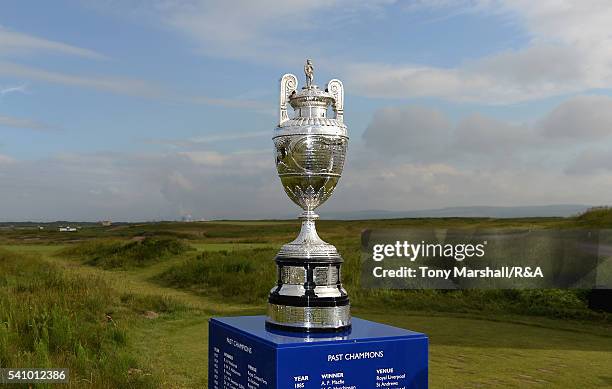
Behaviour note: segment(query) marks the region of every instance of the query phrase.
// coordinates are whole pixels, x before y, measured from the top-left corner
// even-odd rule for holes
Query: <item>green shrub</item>
[[[239,302],[263,304],[270,290],[276,281],[276,273],[274,259],[277,250],[263,248],[258,248],[247,250],[219,251],[205,251],[181,263],[171,267],[156,277],[157,281],[165,285],[180,288],[186,288],[207,295],[228,298]]]
[[[132,293],[123,293],[120,297],[121,302],[125,305],[132,308],[134,310],[139,312],[152,311],[160,313],[175,313],[187,311],[188,307],[184,304],[175,299],[165,295],[139,295]]]
[[[574,218],[578,225],[582,226],[604,228],[612,228],[612,208],[604,206],[599,207],[593,207],[589,209],[580,215]]]
[[[175,255],[182,254],[193,249],[189,245],[180,240],[173,238],[162,238],[149,237],[139,240],[126,242],[114,240],[96,240],[77,244],[60,251],[57,255],[81,260],[90,265],[101,267],[107,269],[120,268],[143,267]]]

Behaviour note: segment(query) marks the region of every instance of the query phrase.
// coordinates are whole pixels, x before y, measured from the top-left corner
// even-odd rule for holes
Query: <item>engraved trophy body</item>
[[[274,132],[273,140],[276,152],[276,166],[283,188],[292,201],[303,209],[301,231],[295,240],[282,246],[275,259],[278,269],[278,282],[269,295],[267,324],[272,327],[301,331],[341,331],[350,328],[351,322],[349,298],[341,283],[341,265],[343,260],[334,246],[323,241],[316,232],[315,221],[319,216],[313,211],[330,197],[341,175],[348,145],[347,128],[343,121],[344,92],[342,83],[337,79],[330,80],[325,91],[313,84],[314,70],[311,60],[307,60],[304,70],[306,77],[306,86],[299,90],[296,75],[286,74],[281,78],[280,89],[279,123]],[[288,104],[294,109],[294,117],[288,118]],[[327,118],[329,107],[335,113],[334,118]]]

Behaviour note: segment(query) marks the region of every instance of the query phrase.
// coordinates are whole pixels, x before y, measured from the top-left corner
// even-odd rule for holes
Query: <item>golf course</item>
[[[282,244],[293,239],[299,228],[297,221],[214,221],[182,223],[176,222],[102,225],[82,223],[76,232],[59,232],[56,224],[5,223],[0,230],[0,367],[66,367],[70,369],[70,387],[79,388],[202,388],[207,386],[208,321],[210,317],[264,314],[267,295],[275,280],[274,255]],[[528,227],[534,229],[571,228],[602,228],[612,223],[610,211],[595,211],[573,218],[496,219],[409,219],[318,222],[320,237],[337,246],[345,261],[343,279],[350,296],[354,316],[426,333],[430,339],[430,360],[429,381],[432,388],[612,388],[612,316],[588,309],[585,290],[468,290],[462,291],[361,289],[360,284],[360,233],[367,228],[397,228]]]

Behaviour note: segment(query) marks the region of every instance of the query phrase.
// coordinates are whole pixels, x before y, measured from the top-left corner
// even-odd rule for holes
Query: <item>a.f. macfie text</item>
[[[485,254],[485,248],[487,241],[476,244],[454,244],[426,243],[424,240],[419,243],[410,243],[407,241],[397,241],[393,244],[374,244],[372,247],[372,259],[377,262],[381,261],[387,258],[404,258],[412,262],[421,257],[438,257],[453,258],[457,261],[462,261],[467,258],[482,258]]]

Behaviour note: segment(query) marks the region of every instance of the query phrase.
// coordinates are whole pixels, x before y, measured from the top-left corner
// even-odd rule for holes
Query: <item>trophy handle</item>
[[[289,119],[288,114],[287,105],[289,98],[297,89],[298,81],[296,76],[292,74],[286,74],[281,77],[280,82],[280,89],[279,122],[279,126],[284,122]]]
[[[335,119],[342,123],[343,121],[344,94],[343,85],[341,81],[337,79],[333,79],[328,82],[327,90],[334,98],[334,102],[332,105],[334,111],[336,115]]]

